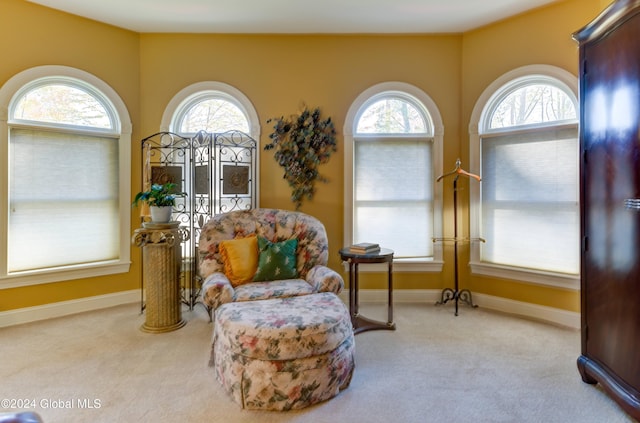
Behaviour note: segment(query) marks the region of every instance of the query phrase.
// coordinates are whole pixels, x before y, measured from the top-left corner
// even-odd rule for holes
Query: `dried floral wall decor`
[[[333,152],[337,151],[336,142],[336,131],[331,118],[321,119],[320,108],[310,109],[305,106],[302,111],[287,118],[283,117],[268,119],[267,123],[273,123],[273,132],[269,135],[270,141],[263,149],[268,150],[275,150],[274,157],[277,162],[284,170],[283,178],[287,181],[292,190],[291,199],[298,210],[304,199],[312,200],[315,190],[315,181],[328,182],[327,178],[319,174],[318,169],[319,165],[327,162]]]

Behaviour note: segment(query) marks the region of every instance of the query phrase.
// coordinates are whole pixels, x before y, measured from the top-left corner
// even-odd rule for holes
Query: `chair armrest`
[[[214,272],[206,278],[202,286],[202,295],[204,304],[212,310],[214,310],[222,304],[232,302],[235,294],[234,289],[226,275],[220,272]]]
[[[340,293],[344,287],[344,281],[341,275],[337,272],[323,265],[317,265],[310,269],[306,276],[306,280],[313,288],[315,292],[332,292],[336,294]]]

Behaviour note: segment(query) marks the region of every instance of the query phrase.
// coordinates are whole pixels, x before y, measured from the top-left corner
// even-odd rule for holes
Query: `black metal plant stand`
[[[479,307],[473,301],[471,291],[467,289],[459,290],[458,257],[458,243],[461,241],[470,241],[470,238],[458,238],[458,232],[457,215],[458,211],[457,202],[457,193],[458,191],[457,184],[460,173],[461,174],[475,178],[480,182],[480,177],[476,175],[468,173],[460,168],[460,158],[456,163],[456,168],[450,173],[440,176],[437,181],[448,175],[456,174],[453,183],[453,196],[454,218],[454,235],[453,239],[441,238],[434,238],[434,242],[439,240],[444,241],[451,240],[454,244],[454,288],[447,288],[443,289],[440,300],[435,303],[437,305],[445,304],[450,301],[453,301],[455,305],[455,315],[458,316],[458,305],[460,301],[474,308]],[[478,240],[483,241],[480,237]]]

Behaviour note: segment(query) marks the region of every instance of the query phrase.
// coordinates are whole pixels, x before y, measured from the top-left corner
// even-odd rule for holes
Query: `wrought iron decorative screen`
[[[183,301],[192,309],[200,294],[201,282],[198,277],[197,266],[197,248],[201,230],[210,216],[236,210],[245,210],[257,207],[257,141],[247,134],[239,131],[231,131],[220,133],[211,133],[200,131],[192,137],[184,137],[171,132],[159,132],[142,140],[143,188],[147,189],[151,184],[172,182],[177,185],[176,191],[186,193],[186,197],[177,197],[171,220],[180,222],[182,227],[189,230],[190,238],[182,243],[182,264],[181,283]]]

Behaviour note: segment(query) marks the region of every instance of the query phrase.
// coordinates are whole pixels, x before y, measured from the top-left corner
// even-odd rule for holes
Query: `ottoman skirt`
[[[304,296],[257,301],[228,303],[218,308],[215,313],[212,353],[210,364],[214,367],[216,378],[235,401],[244,408],[283,411],[302,408],[331,398],[349,386],[355,366],[355,342],[349,313],[343,302],[334,293],[321,293]]]

